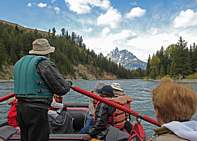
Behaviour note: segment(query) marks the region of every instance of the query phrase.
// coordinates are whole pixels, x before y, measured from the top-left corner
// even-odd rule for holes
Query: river
[[[148,115],[153,118],[155,118],[154,115],[152,103],[151,98],[151,90],[158,85],[158,82],[150,81],[146,81],[138,79],[132,79],[128,80],[114,80],[113,81],[107,80],[75,80],[73,84],[76,86],[80,86],[82,88],[89,90],[93,89],[97,82],[102,82],[110,84],[113,82],[117,82],[120,83],[125,92],[132,97],[132,108],[139,113]],[[65,96],[64,97],[64,101],[71,102],[88,102],[88,98],[87,97],[73,91],[71,91]],[[0,96],[6,95],[6,93],[11,92],[13,88],[13,83],[11,82],[3,82],[5,83],[0,83]],[[7,112],[9,108],[7,102],[2,102],[4,103],[0,103],[0,123],[2,123],[6,121]],[[142,123],[144,126],[147,135],[150,136],[153,134],[152,129],[156,127],[146,122],[142,121]],[[197,83],[193,84],[189,84],[197,93]],[[131,119],[135,120],[135,117]]]

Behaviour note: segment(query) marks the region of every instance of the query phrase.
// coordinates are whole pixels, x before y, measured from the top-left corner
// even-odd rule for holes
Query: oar
[[[14,93],[10,93],[4,96],[0,97],[0,102],[2,102],[9,99],[10,98],[15,96],[15,94]]]
[[[109,100],[105,98],[101,97],[100,96],[95,94],[88,91],[75,86],[76,87],[71,87],[74,91],[78,92],[92,98],[107,104],[118,109],[130,114],[138,118],[140,118],[148,122],[157,126],[161,126],[156,120],[146,115],[141,115],[137,112],[131,109],[125,107],[119,104]]]

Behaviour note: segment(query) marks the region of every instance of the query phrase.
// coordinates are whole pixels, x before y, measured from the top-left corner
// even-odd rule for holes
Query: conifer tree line
[[[196,74],[197,76],[197,46],[194,42],[192,45],[188,46],[186,41],[181,37],[180,37],[177,43],[169,45],[164,51],[164,48],[162,46],[161,49],[151,56],[149,55],[146,71],[146,75],[150,78],[156,79],[157,78],[161,78],[167,75],[173,78],[177,79],[192,78],[196,78],[197,80]]]
[[[97,75],[101,75],[103,72],[107,72],[111,73],[115,75],[119,78],[132,78],[137,72],[131,72],[130,70],[126,70],[123,66],[117,64],[106,58],[101,54],[98,55],[92,50],[87,49],[85,44],[83,42],[83,38],[74,32],[70,33],[64,28],[61,29],[61,35],[56,35],[56,28],[49,29],[49,31],[45,32],[37,30],[27,29],[22,27],[22,28],[16,25],[9,25],[0,23],[0,71],[3,71],[7,65],[14,65],[16,61],[20,59],[24,55],[28,54],[29,50],[32,49],[32,43],[35,39],[40,38],[44,38],[48,39],[51,45],[56,47],[55,53],[51,54],[50,58],[55,62],[61,73],[72,76],[75,78],[75,67],[79,64],[89,66],[90,71],[92,69],[96,70]],[[140,70],[137,74],[138,76],[145,75]]]

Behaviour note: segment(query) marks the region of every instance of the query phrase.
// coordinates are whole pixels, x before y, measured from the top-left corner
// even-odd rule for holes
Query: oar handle
[[[100,97],[100,96],[95,94],[88,91],[75,86],[76,87],[71,87],[74,91],[78,92],[94,99],[98,100],[111,106],[123,111],[132,115],[138,118],[140,118],[150,123],[155,125],[160,126],[160,124],[154,119],[146,115],[141,116],[143,115],[141,115],[137,112],[133,110],[129,109],[128,108],[123,106],[119,104],[109,100],[105,98]]]
[[[14,93],[10,93],[4,96],[0,97],[0,102],[2,102],[8,100],[10,98],[15,96],[15,94]]]

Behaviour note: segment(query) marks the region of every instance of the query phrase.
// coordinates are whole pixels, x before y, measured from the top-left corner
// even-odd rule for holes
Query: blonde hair
[[[197,105],[197,97],[196,93],[192,90],[180,84],[175,83],[171,81],[166,81],[164,84],[164,82],[154,89],[153,90],[153,94],[152,99],[154,107],[157,112],[157,113],[162,121],[162,122],[166,123],[172,121],[185,121],[190,120],[193,114],[195,113]]]
[[[173,82],[173,79],[172,79],[168,77],[163,77],[160,82],[160,85],[164,83],[169,83]]]

